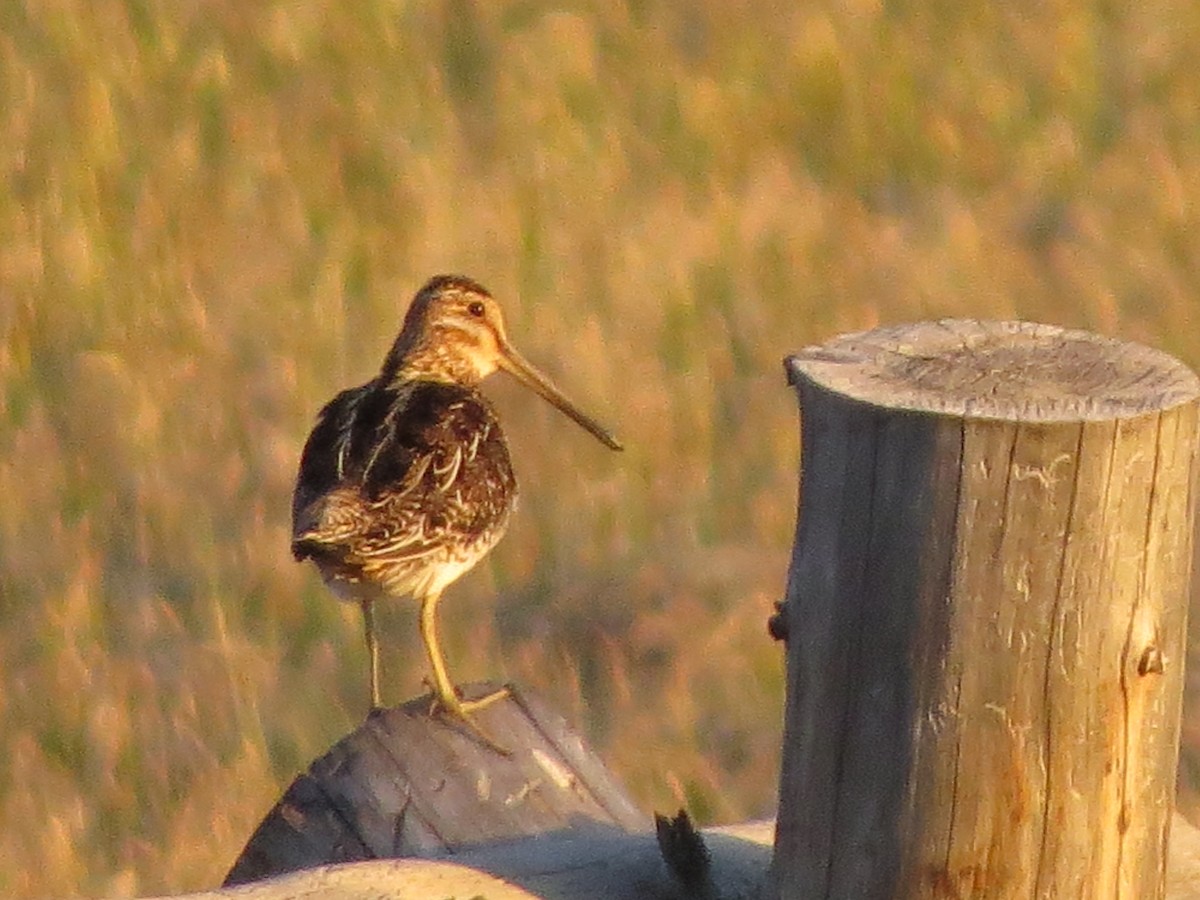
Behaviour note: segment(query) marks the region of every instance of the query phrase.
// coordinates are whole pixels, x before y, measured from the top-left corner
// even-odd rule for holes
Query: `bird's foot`
[[[456,687],[452,693],[439,692],[435,685],[430,685],[431,691],[430,715],[440,714],[456,720],[466,726],[481,743],[503,756],[511,756],[513,752],[494,740],[471,718],[471,714],[486,708],[496,702],[512,695],[509,687],[504,687],[482,697],[464,701]]]
[[[506,699],[513,695],[510,687],[506,685],[486,695],[470,700],[459,699],[460,706],[464,712],[474,712],[484,709],[498,701]]]

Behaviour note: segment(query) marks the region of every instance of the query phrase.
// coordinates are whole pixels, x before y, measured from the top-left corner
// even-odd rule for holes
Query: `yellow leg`
[[[427,654],[433,678],[432,686],[435,707],[463,721],[486,743],[499,752],[508,755],[508,751],[496,744],[469,718],[468,714],[486,707],[510,695],[509,689],[503,688],[477,700],[463,701],[449,677],[444,657],[437,637],[436,620],[436,608],[441,593],[433,593],[421,598],[420,617],[420,631]]]
[[[370,708],[373,711],[382,708],[379,686],[379,657],[378,644],[375,629],[373,599],[365,598],[360,601],[364,617],[365,636],[369,660]]]

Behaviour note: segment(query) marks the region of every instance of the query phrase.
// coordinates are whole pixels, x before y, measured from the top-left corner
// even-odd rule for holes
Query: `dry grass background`
[[[10,0],[0,3],[0,738],[0,892],[6,896],[136,894],[214,885],[285,783],[362,715],[365,667],[356,610],[339,607],[288,553],[288,501],[299,448],[323,400],[374,373],[414,289],[434,271],[465,271],[503,299],[516,343],[628,443],[625,455],[611,455],[538,401],[499,381],[489,388],[507,424],[525,491],[519,518],[491,559],[451,590],[443,607],[447,648],[458,678],[510,677],[544,694],[584,729],[648,809],[687,804],[706,822],[771,811],[782,691],[780,656],[763,625],[783,581],[794,515],[797,422],[778,362],[787,350],[877,323],[951,315],[1032,318],[1155,343],[1197,366],[1200,185],[1200,6],[1189,0],[991,4],[980,0],[815,0],[809,4],[537,2]],[[385,687],[394,702],[418,692],[423,671],[411,607],[385,612]],[[1200,716],[1189,714],[1188,740],[1200,745]]]

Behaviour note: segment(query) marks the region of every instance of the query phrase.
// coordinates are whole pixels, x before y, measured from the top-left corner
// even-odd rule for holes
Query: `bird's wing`
[[[369,388],[368,384],[340,393],[321,410],[302,452],[292,503],[293,540],[301,539],[320,526],[324,498],[344,482],[351,443],[352,426],[362,400]]]
[[[294,506],[293,549],[298,557],[336,552],[342,558],[360,563],[383,559],[394,564],[417,560],[443,550],[448,544],[501,525],[509,513],[515,488],[507,455],[493,412],[480,398],[457,386],[419,383],[398,390],[375,387],[363,393],[345,392],[326,407],[304,450]]]

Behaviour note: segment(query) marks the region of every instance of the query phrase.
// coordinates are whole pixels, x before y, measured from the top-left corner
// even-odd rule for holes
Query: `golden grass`
[[[953,315],[1032,318],[1155,343],[1195,365],[1200,165],[1200,6],[1154,0],[1130,10],[1072,0],[1047,6],[858,0],[765,10],[758,4],[616,4],[311,2],[8,0],[0,11],[0,493],[0,893],[9,896],[154,893],[216,884],[286,781],[361,715],[365,675],[358,620],[288,556],[288,500],[298,452],[317,409],[336,390],[372,375],[416,286],[437,270],[475,275],[502,297],[516,343],[627,442],[618,459],[509,384],[490,389],[508,426],[525,492],[516,525],[487,563],[452,589],[443,608],[447,648],[458,678],[511,677],[544,694],[582,726],[649,809],[687,804],[706,822],[768,812],[773,801],[782,684],[779,650],[765,637],[765,620],[784,580],[794,513],[797,429],[778,361],[787,350],[879,322]],[[393,702],[419,691],[422,668],[409,607],[385,613],[385,686]]]

